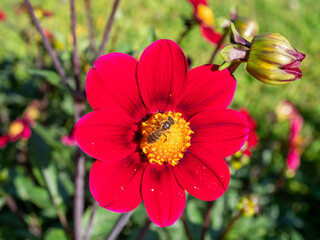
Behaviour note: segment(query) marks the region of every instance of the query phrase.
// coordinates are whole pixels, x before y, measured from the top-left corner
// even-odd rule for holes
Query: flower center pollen
[[[183,159],[183,154],[191,144],[190,143],[192,131],[189,126],[190,123],[185,121],[182,117],[182,114],[177,112],[173,113],[170,111],[165,113],[156,113],[152,114],[150,118],[141,124],[142,138],[140,145],[141,149],[146,155],[150,163],[157,163],[161,165],[165,162],[175,166],[182,157]]]
[[[22,132],[24,128],[24,127],[23,123],[22,123],[18,121],[14,121],[9,127],[8,134],[11,137],[15,137],[22,133]]]
[[[204,24],[208,27],[212,26],[214,23],[214,16],[212,10],[207,6],[203,4],[199,4],[197,7],[197,11],[196,12],[197,16],[202,22]]]

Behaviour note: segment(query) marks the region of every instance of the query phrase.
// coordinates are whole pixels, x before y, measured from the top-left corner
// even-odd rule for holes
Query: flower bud
[[[197,4],[196,14],[196,18],[203,24],[208,27],[212,26],[214,23],[214,16],[212,11],[208,6],[203,4],[199,4],[198,6]]]
[[[285,38],[280,34],[274,33],[272,34],[261,34],[254,37],[252,42],[250,48],[247,61],[247,70],[252,76],[261,81],[265,83],[274,85],[285,84],[300,78],[302,77],[302,73],[300,69],[300,62],[305,58],[305,54],[299,52],[294,48],[291,45],[286,38]]]
[[[259,27],[257,23],[257,22],[252,19],[245,17],[237,17],[236,21],[235,19],[234,21],[234,25],[239,32],[242,37],[248,41],[251,42],[254,36],[258,33]]]

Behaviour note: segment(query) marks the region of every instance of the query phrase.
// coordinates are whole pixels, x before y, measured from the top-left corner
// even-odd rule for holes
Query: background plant
[[[142,206],[135,210],[120,235],[120,239],[134,239],[140,234],[147,238],[200,239],[204,227],[208,228],[206,238],[216,239],[228,225],[242,210],[236,207],[245,194],[253,193],[259,196],[260,213],[251,218],[240,216],[225,236],[226,239],[314,239],[319,238],[318,227],[320,223],[318,215],[320,165],[318,158],[320,151],[320,107],[317,95],[319,88],[317,58],[320,48],[317,40],[320,36],[318,14],[320,7],[315,0],[269,1],[209,1],[214,12],[217,25],[228,17],[231,4],[238,6],[240,15],[252,17],[259,22],[260,32],[280,32],[298,49],[308,54],[302,66],[303,78],[288,85],[279,87],[262,84],[247,74],[241,65],[235,74],[238,84],[232,108],[246,107],[257,122],[260,141],[258,147],[254,150],[250,164],[234,172],[229,188],[225,195],[216,201],[210,212],[206,214],[207,204],[189,196],[184,217],[171,227],[161,229],[150,223]],[[7,13],[6,21],[0,23],[0,134],[7,132],[11,122],[22,116],[27,104],[35,99],[40,101],[41,113],[34,126],[30,140],[10,143],[0,150],[0,195],[0,237],[4,239],[66,239],[73,234],[74,219],[73,214],[74,204],[76,164],[74,158],[78,159],[75,148],[63,145],[60,140],[61,136],[70,134],[74,124],[75,114],[82,110],[81,95],[76,95],[63,84],[30,19],[28,13],[17,15],[16,10],[21,2],[4,0],[0,7]],[[115,13],[115,20],[105,52],[118,51],[128,53],[138,58],[142,50],[157,38],[168,38],[176,41],[184,30],[184,18],[192,18],[192,8],[187,1],[148,1],[139,0],[135,1],[121,1]],[[79,65],[79,83],[83,88],[86,74],[98,51],[113,5],[110,1],[76,1],[77,24],[76,30]],[[54,37],[51,41],[60,62],[65,70],[71,89],[77,91],[72,53],[74,41],[71,32],[70,1],[32,1],[32,5],[53,11],[52,17],[39,17],[41,26],[51,32]],[[302,134],[305,140],[305,148],[301,158],[301,166],[294,178],[288,178],[285,174],[290,123],[277,121],[274,112],[278,102],[288,98],[296,107],[304,119]],[[84,215],[81,221],[83,234],[85,234],[91,213],[95,211],[91,232],[92,239],[104,239],[110,232],[120,215],[97,207],[92,198],[85,179]],[[192,28],[179,44],[192,61],[192,67],[208,62],[215,48],[202,38],[198,28]],[[90,3],[93,28],[88,27],[86,7]],[[90,46],[89,29],[93,29],[95,54]],[[86,176],[92,164],[92,158],[84,162]],[[216,57],[215,62],[221,64],[223,59]],[[85,111],[91,111],[87,105]]]

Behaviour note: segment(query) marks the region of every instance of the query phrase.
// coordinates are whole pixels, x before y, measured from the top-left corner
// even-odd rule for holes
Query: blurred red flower
[[[6,134],[1,136],[0,137],[0,149],[5,147],[9,140],[8,134],[7,136]]]
[[[76,144],[76,142],[72,133],[69,135],[65,135],[61,137],[61,141],[63,145],[68,146],[75,146]]]
[[[6,19],[6,14],[1,8],[0,10],[0,21],[5,21]]]
[[[40,19],[47,17],[52,17],[54,14],[51,10],[45,9],[39,6],[35,6],[34,9],[36,17]],[[28,9],[26,4],[23,2],[24,3],[20,3],[15,6],[15,13],[18,15],[24,14],[28,13]]]
[[[9,140],[10,142],[14,142],[20,139],[26,140],[26,139],[30,138],[31,134],[31,130],[29,124],[27,120],[22,118],[18,118],[11,123],[8,130],[8,134]]]
[[[257,127],[255,119],[253,118],[252,117],[247,109],[241,107],[240,109],[239,107],[239,112],[245,117],[248,122],[249,126],[249,132],[247,140],[240,150],[233,155],[225,159],[230,163],[233,168],[233,169],[237,170],[248,164],[249,164],[252,155],[252,151],[258,144],[259,139],[257,134],[256,133],[256,129]]]
[[[299,168],[300,164],[300,156],[302,152],[302,147],[303,139],[300,133],[302,128],[303,122],[303,117],[298,114],[292,119],[291,124],[291,126],[289,140],[289,151],[287,157],[287,169],[293,173]]]
[[[206,0],[189,0],[189,2],[193,5],[194,11],[194,17],[195,19],[198,23],[199,24],[202,35],[206,40],[214,44],[215,44],[219,43],[222,38],[221,34],[216,32],[213,26],[214,24],[214,16],[212,11],[209,7]]]
[[[286,120],[292,121],[299,113],[293,104],[288,100],[284,100],[277,105],[276,110],[276,114],[277,118],[281,121]]]
[[[240,108],[239,111],[240,113],[244,115],[247,120],[249,124],[249,133],[248,138],[245,145],[245,149],[243,149],[243,154],[248,155],[246,156],[251,157],[251,152],[258,144],[259,139],[257,133],[256,135],[256,131],[257,125],[255,119],[251,117],[251,116],[248,110],[244,108]]]
[[[187,62],[183,51],[175,42],[168,40],[158,40],[145,49],[138,61],[130,56],[122,53],[110,53],[99,58],[87,75],[86,84],[86,92],[90,105],[94,110],[81,118],[74,127],[74,136],[81,149],[96,159],[90,171],[89,184],[92,195],[102,207],[115,212],[128,212],[136,208],[143,199],[147,213],[151,220],[160,227],[170,226],[182,215],[186,202],[185,190],[200,200],[211,201],[217,199],[226,191],[230,178],[229,168],[223,158],[233,154],[239,150],[246,140],[249,132],[247,120],[238,112],[227,108],[233,97],[236,85],[236,81],[227,69],[218,72],[218,65],[204,65],[188,71]]]

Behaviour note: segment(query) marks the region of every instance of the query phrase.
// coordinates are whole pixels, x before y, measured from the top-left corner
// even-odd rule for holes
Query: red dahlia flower
[[[136,208],[143,199],[149,218],[160,227],[170,226],[182,215],[186,202],[185,190],[197,198],[210,202],[220,197],[227,189],[230,177],[229,170],[223,158],[237,152],[245,142],[249,131],[246,119],[237,111],[226,109],[232,100],[237,82],[227,69],[218,72],[218,66],[212,65],[201,66],[189,71],[184,53],[175,42],[168,40],[158,40],[145,49],[140,58],[139,62],[130,56],[122,53],[110,53],[99,58],[87,75],[86,84],[86,91],[89,103],[94,110],[81,118],[74,127],[74,136],[81,149],[96,159],[90,171],[89,184],[92,195],[102,207],[115,212],[127,212]]]
[[[203,36],[206,40],[214,44],[215,44],[219,43],[222,37],[221,34],[217,33],[213,27],[214,23],[214,16],[212,11],[209,7],[206,0],[189,0],[189,2],[193,5],[194,11],[194,16],[195,20],[199,23],[200,29]]]

